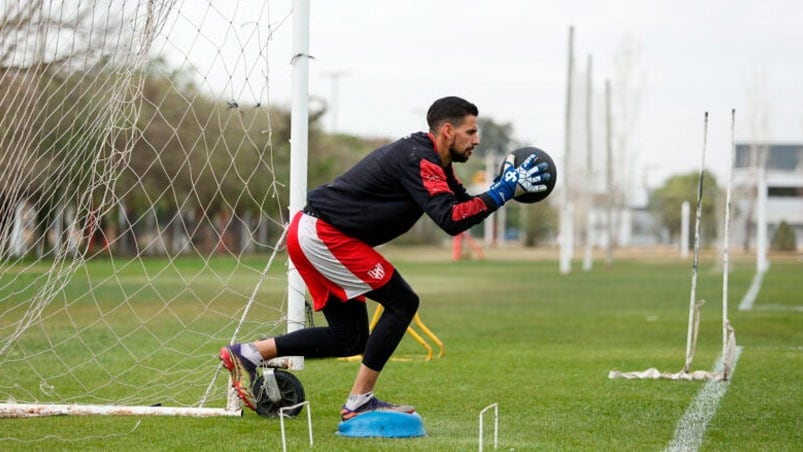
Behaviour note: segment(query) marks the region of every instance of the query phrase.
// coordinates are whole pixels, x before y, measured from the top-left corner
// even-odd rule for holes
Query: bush
[[[525,226],[525,247],[533,247],[542,244],[546,242],[556,235],[559,225],[559,214],[558,210],[547,202],[540,202],[528,205],[521,204],[520,207],[527,209],[527,214]]]
[[[797,247],[796,235],[795,231],[786,221],[782,221],[779,225],[771,241],[771,249],[775,251],[796,251]]]

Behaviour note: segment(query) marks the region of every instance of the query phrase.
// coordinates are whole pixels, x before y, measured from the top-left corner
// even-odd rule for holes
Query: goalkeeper
[[[407,232],[424,213],[449,234],[456,235],[479,223],[513,197],[523,193],[542,191],[551,176],[545,163],[533,167],[533,156],[515,168],[512,156],[506,160],[502,174],[487,192],[471,197],[453,172],[453,163],[466,162],[479,142],[476,105],[458,97],[446,97],[434,101],[427,113],[429,132],[417,132],[376,149],[337,179],[308,192],[308,205],[294,216],[288,230],[287,247],[290,258],[304,280],[316,311],[323,311],[328,326],[303,329],[284,335],[255,342],[223,346],[219,357],[231,374],[232,384],[248,408],[255,409],[256,401],[252,388],[256,367],[264,361],[280,356],[328,357],[363,356],[351,392],[341,410],[341,419],[346,420],[370,411],[414,412],[414,407],[389,403],[377,398],[373,392],[381,371],[403,337],[418,308],[419,298],[394,266],[373,248]],[[383,305],[383,313],[370,335],[366,297]]]

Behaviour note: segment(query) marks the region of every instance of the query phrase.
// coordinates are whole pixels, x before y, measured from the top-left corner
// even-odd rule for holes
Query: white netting
[[[269,94],[272,39],[276,33],[290,34],[290,6],[279,12],[263,1],[57,1],[0,1],[0,388],[0,401],[134,405],[225,406],[226,376],[218,377],[217,349],[235,336],[248,339],[283,331],[287,283],[283,258],[262,278],[266,263],[275,255],[286,218],[289,115],[271,105]],[[254,292],[254,302],[241,326],[239,322]],[[281,54],[278,61],[289,66],[290,53]]]

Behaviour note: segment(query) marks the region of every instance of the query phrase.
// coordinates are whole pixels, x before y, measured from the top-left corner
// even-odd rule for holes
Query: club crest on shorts
[[[381,263],[378,263],[374,266],[375,267],[367,272],[370,277],[376,280],[381,280],[385,276],[385,272],[384,268]]]

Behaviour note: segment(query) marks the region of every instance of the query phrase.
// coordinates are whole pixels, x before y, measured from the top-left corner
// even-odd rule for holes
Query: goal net
[[[276,41],[292,35],[292,4],[260,1],[102,0],[0,1],[0,260],[0,416],[46,414],[34,404],[63,406],[57,415],[81,405],[154,406],[233,412],[232,403],[227,404],[228,378],[215,356],[227,342],[283,333],[287,319],[287,272],[281,246],[287,215],[289,160],[289,112],[270,102],[275,66],[291,67],[290,51],[272,53]]]

